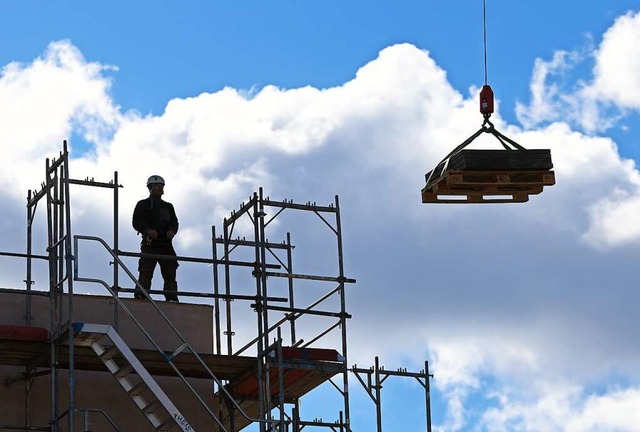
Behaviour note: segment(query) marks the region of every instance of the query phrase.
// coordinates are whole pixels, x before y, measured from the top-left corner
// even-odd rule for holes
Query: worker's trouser
[[[167,301],[178,301],[177,290],[176,271],[179,264],[174,260],[169,260],[140,257],[138,266],[139,274],[139,283],[146,291],[150,290],[154,271],[157,263],[159,263],[164,283],[164,294]],[[141,246],[141,253],[148,254],[175,256],[177,255],[171,243],[161,243],[148,245],[144,240]],[[142,293],[136,291],[134,298],[144,298]]]

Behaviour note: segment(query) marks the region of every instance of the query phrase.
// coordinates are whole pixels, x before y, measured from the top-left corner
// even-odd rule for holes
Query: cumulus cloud
[[[103,141],[117,124],[119,116],[119,111],[109,96],[110,81],[104,74],[110,67],[86,61],[78,49],[68,41],[53,42],[48,46],[43,56],[28,64],[11,63],[3,67],[0,76],[0,113],[6,126],[1,133],[2,142],[15,144],[3,147],[10,157],[20,163],[28,161],[35,156],[39,156],[58,148],[61,140],[68,137],[72,132],[84,134],[85,138],[93,142]],[[7,174],[6,178],[15,177]]]
[[[592,89],[598,99],[613,103],[623,108],[640,109],[640,12],[630,12],[616,19],[615,23],[605,32],[600,46],[595,55],[596,59]]]
[[[618,189],[619,190],[613,190],[610,198],[605,198],[593,205],[589,210],[590,219],[591,221],[589,230],[584,234],[584,238],[589,242],[607,247],[625,245],[637,241],[640,236],[640,224],[636,223],[638,211],[640,210],[640,198],[637,194],[630,194]]]
[[[60,141],[73,135],[82,137],[89,149],[80,153],[72,140],[72,177],[108,181],[117,169],[122,185],[119,220],[123,228],[121,249],[136,249],[136,238],[129,229],[130,208],[147,193],[143,184],[150,174],[162,174],[167,181],[166,198],[176,206],[182,227],[176,241],[186,255],[209,255],[210,224],[217,223],[261,185],[273,197],[326,202],[339,193],[343,209],[347,273],[358,278],[358,286],[349,292],[349,304],[355,318],[350,325],[352,359],[362,364],[381,351],[393,360],[409,359],[419,365],[425,354],[432,354],[437,388],[450,401],[445,430],[463,430],[471,425],[467,404],[472,396],[489,388],[482,377],[491,376],[502,386],[490,388],[497,401],[481,420],[487,429],[519,425],[524,430],[537,430],[532,412],[547,413],[559,404],[571,415],[549,414],[551,427],[596,428],[591,416],[609,405],[617,409],[638,396],[634,389],[615,389],[595,396],[576,383],[599,384],[589,373],[602,377],[614,370],[631,377],[640,348],[628,330],[640,325],[629,305],[637,304],[638,294],[624,285],[613,295],[603,289],[626,262],[610,250],[617,246],[634,244],[640,236],[640,225],[631,216],[638,205],[638,172],[633,162],[620,157],[614,140],[573,130],[579,122],[603,125],[600,113],[588,121],[584,109],[613,78],[595,79],[570,91],[549,82],[551,77],[570,69],[582,56],[559,52],[551,62],[537,62],[532,85],[533,101],[521,128],[494,116],[496,127],[528,148],[551,148],[558,184],[526,204],[511,206],[425,206],[419,202],[425,175],[445,154],[475,131],[481,122],[474,90],[465,96],[450,86],[445,73],[426,52],[406,43],[386,48],[345,84],[327,89],[283,89],[271,86],[250,92],[231,88],[170,101],[159,116],[122,111],[109,94],[109,67],[88,60],[68,41],[52,43],[43,56],[30,63],[6,65],[0,78],[0,113],[10,119],[0,133],[3,142],[20,142],[9,154],[12,165],[0,174],[7,183],[1,197],[11,204],[23,205],[23,190],[40,181],[44,158],[57,155]],[[90,189],[73,189],[75,232],[110,236],[112,200]],[[550,382],[566,376],[567,388],[540,388],[529,401],[514,399],[508,388],[523,389],[544,370]],[[314,236],[309,243],[296,243],[303,260],[298,271],[326,260]],[[636,16],[632,14],[617,20],[598,51],[603,58],[617,38],[613,29],[634,28]],[[613,412],[603,424],[624,429],[624,422]],[[477,146],[497,146],[496,142],[483,135]],[[273,224],[274,236],[281,236],[290,228]],[[576,117],[564,116],[568,106],[583,113]],[[607,350],[585,352],[595,341]],[[298,232],[303,236],[311,232],[305,221]],[[206,278],[194,277],[193,282],[206,287]],[[598,78],[610,73],[596,68]]]
[[[531,101],[529,105],[517,104],[516,111],[520,122],[528,129],[558,122],[580,128],[590,134],[602,132],[615,125],[631,110],[637,110],[640,105],[636,89],[640,87],[640,13],[631,11],[617,19],[605,33],[599,46],[594,48],[589,46],[581,51],[557,51],[549,62],[538,58],[535,62],[531,86]],[[640,227],[632,216],[638,205],[638,181],[637,172],[634,161],[612,161],[604,152],[618,159],[617,150],[603,152],[604,159],[587,154],[599,146],[563,146],[556,150],[555,155],[564,150],[570,151],[565,160],[573,159],[584,162],[586,158],[605,162],[611,169],[600,170],[600,164],[571,163],[573,167],[564,167],[564,171],[586,170],[583,176],[572,177],[598,179],[591,183],[591,187],[600,188],[599,198],[593,199],[586,205],[589,216],[588,227],[582,235],[583,240],[598,247],[612,247],[628,245],[638,241]],[[593,62],[591,76],[574,78],[579,67]],[[602,145],[615,147],[615,143],[605,138],[600,138]],[[556,156],[556,165],[563,162]]]
[[[565,90],[561,85],[563,75],[575,67],[582,58],[577,52],[558,51],[553,54],[552,60],[548,61],[539,58],[535,60],[532,79],[530,84],[531,102],[527,107],[519,102],[516,106],[516,113],[520,122],[527,128],[534,127],[542,123],[557,120],[575,105],[569,99]]]
[[[581,431],[634,431],[639,421],[635,413],[627,415],[640,396],[640,390],[633,386],[627,387],[614,383],[593,385],[590,379],[577,379],[575,369],[583,369],[572,353],[562,360],[549,358],[555,356],[554,352],[564,349],[556,345],[558,337],[543,337],[534,323],[527,329],[497,331],[489,325],[479,324],[471,336],[469,331],[446,332],[448,337],[434,337],[430,339],[432,370],[435,374],[433,385],[444,394],[446,402],[446,416],[434,426],[437,431]],[[599,367],[589,371],[583,370],[585,376],[591,372],[594,377],[610,376]],[[592,366],[590,354],[580,358]],[[562,371],[552,364],[566,362]],[[589,348],[585,346],[582,352],[587,352]],[[508,327],[514,324],[504,323]]]
[[[546,123],[562,120],[578,127],[589,133],[601,132],[615,126],[628,110],[637,110],[640,106],[640,47],[640,12],[630,11],[617,19],[605,33],[599,46],[594,47],[590,40],[584,48],[573,51],[558,51],[554,53],[551,60],[536,59],[530,86],[531,100],[528,105],[517,103],[516,113],[520,122],[529,129]],[[580,67],[592,68],[590,76],[581,76],[578,72]]]
[[[640,401],[640,388],[612,389],[604,394],[587,393],[582,389],[569,385],[557,384],[540,395],[536,394],[535,402],[529,403],[518,401],[521,397],[503,394],[494,396],[499,400],[499,407],[487,410],[483,415],[482,424],[483,429],[497,432],[508,431],[559,431],[578,432],[613,431],[634,431],[640,423],[640,415],[635,408]]]

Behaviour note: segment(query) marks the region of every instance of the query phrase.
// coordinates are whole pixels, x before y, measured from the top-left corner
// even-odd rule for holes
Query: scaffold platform
[[[297,398],[313,389],[340,371],[340,362],[326,360],[327,354],[335,353],[334,359],[339,355],[336,350],[288,348],[283,349],[283,373],[287,400]],[[45,328],[24,326],[0,325],[0,365],[9,366],[22,366],[31,369],[49,367],[51,345],[49,332]],[[256,358],[249,356],[205,354],[198,354],[219,378],[232,381],[229,387],[234,395],[247,399],[257,398]],[[175,371],[158,351],[135,348],[131,350],[151,374],[161,376],[175,376]],[[103,363],[88,346],[74,346],[74,367],[79,370],[96,371],[107,371]],[[211,377],[202,368],[192,353],[180,353],[172,361],[185,377],[206,379]],[[59,348],[59,368],[66,370],[69,366],[69,347],[62,344]],[[277,366],[273,365],[276,369],[272,371],[272,386],[274,395],[278,393],[278,375]],[[114,356],[114,360],[119,361],[118,356]]]

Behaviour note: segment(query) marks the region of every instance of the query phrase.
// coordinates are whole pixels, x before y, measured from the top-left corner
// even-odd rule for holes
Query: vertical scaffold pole
[[[32,228],[33,214],[36,212],[32,212],[31,205],[32,191],[28,189],[27,196],[27,203],[26,207],[27,215],[27,227],[26,238],[27,242],[26,251],[27,255],[26,264],[26,279],[25,281],[27,294],[25,301],[25,322],[26,326],[31,326],[31,317],[32,301],[31,297],[32,281],[32,263],[31,259],[32,247]],[[30,425],[30,399],[31,381],[30,370],[25,367],[25,374],[26,378],[25,383],[25,424],[29,429]]]
[[[427,425],[427,432],[432,432],[431,425],[431,418],[430,395],[430,379],[429,366],[428,361],[425,361],[425,380],[426,378],[425,387],[426,413]]]
[[[50,168],[51,164],[50,159],[46,158],[46,166],[45,189],[47,201],[47,223],[48,245],[49,280],[50,290],[50,330],[52,334],[56,332],[56,328],[58,321],[57,317],[58,311],[57,304],[58,298],[56,288],[56,271],[55,248],[52,246],[54,242],[52,206]],[[52,432],[59,432],[57,419],[58,415],[58,385],[57,380],[58,376],[57,365],[57,342],[55,338],[51,338],[50,345],[50,361],[51,365],[50,384],[51,401],[50,414],[50,423],[52,428]]]
[[[226,325],[227,347],[227,355],[233,355],[232,344],[232,334],[231,311],[231,297],[230,299],[231,291],[230,283],[229,244],[229,235],[227,223],[227,218],[224,218],[223,222],[224,246],[225,276],[225,293],[227,297],[225,298],[226,308]]]
[[[285,431],[285,400],[284,377],[284,372],[283,363],[282,340],[281,329],[279,326],[277,329],[277,345],[278,367],[278,375],[279,397],[279,411],[280,413],[279,430],[283,432]]]
[[[299,408],[300,406],[299,399],[296,398],[294,402],[294,406],[292,410],[292,415],[293,419],[292,423],[293,427],[292,426],[293,431],[291,432],[300,432],[300,421]]]
[[[254,226],[255,260],[256,300],[257,332],[258,333],[257,344],[257,356],[256,354],[257,368],[258,394],[259,398],[259,419],[265,419],[266,410],[265,397],[265,388],[263,379],[264,373],[264,362],[262,356],[264,352],[263,326],[262,315],[262,300],[261,296],[262,290],[261,283],[262,279],[261,276],[262,268],[260,264],[260,233],[258,220],[259,208],[258,196],[254,191],[253,200],[253,216],[252,220]],[[265,432],[266,430],[264,422],[260,422],[260,432]]]
[[[286,240],[287,248],[287,270],[289,275],[293,274],[292,251],[291,238],[291,234],[287,232]],[[294,285],[293,278],[289,276],[288,280],[289,296],[289,307],[293,310],[295,306],[294,297]],[[291,343],[293,347],[297,341],[296,337],[295,320],[295,314],[290,314],[290,321]]]
[[[113,185],[114,189],[113,204],[114,219],[113,226],[113,246],[114,252],[119,258],[119,193],[118,172],[114,171],[114,181]],[[119,288],[119,267],[118,260],[114,260],[113,265],[113,290],[117,297],[120,286]],[[113,307],[113,326],[116,331],[118,331],[118,302],[114,302]]]
[[[55,289],[59,296],[58,309],[58,317],[57,330],[61,330],[61,323],[64,318],[63,286],[59,282],[63,276],[63,246],[59,241],[61,237],[63,220],[61,220],[62,216],[62,208],[60,204],[60,173],[59,164],[51,171],[54,175],[52,187],[53,189],[53,197],[52,206],[54,221],[54,227],[53,242],[55,250],[54,255],[57,265],[55,282]],[[61,153],[59,161],[63,161]]]
[[[215,333],[215,354],[222,354],[221,347],[220,318],[220,308],[219,291],[218,268],[216,237],[215,225],[211,227],[212,233],[212,252],[213,262],[212,266],[213,278],[213,291],[215,296],[214,301],[214,311]]]
[[[31,256],[32,250],[32,225],[34,210],[32,213],[31,204],[32,192],[30,189],[27,194],[27,204],[26,208],[27,212],[27,231],[26,233],[27,239],[26,254],[27,252],[26,267],[26,278],[25,283],[27,292],[25,306],[25,324],[30,327],[31,323],[31,312],[32,302],[30,293],[33,284],[32,279],[32,260]]]
[[[212,266],[213,278],[213,291],[215,296],[214,301],[214,333],[215,337],[214,354],[222,354],[221,344],[220,311],[219,287],[218,270],[217,248],[216,239],[216,233],[215,226],[212,225],[211,229],[212,243],[212,254],[213,262]],[[223,418],[223,413],[224,401],[222,400],[222,393],[221,388],[217,387],[215,383],[214,384],[213,393],[218,392],[220,396],[217,400],[217,409],[219,418]],[[231,410],[229,407],[229,412],[231,415]]]
[[[377,355],[375,358],[374,376],[375,384],[375,402],[376,406],[377,428],[377,432],[382,432],[382,421],[381,398],[381,384],[380,373],[379,358]]]
[[[64,148],[63,163],[61,168],[62,174],[61,178],[62,184],[62,203],[61,212],[64,211],[64,251],[65,275],[67,284],[68,298],[68,321],[70,324],[74,320],[73,297],[74,293],[73,286],[73,268],[74,252],[72,248],[71,213],[69,170],[69,159],[68,155],[67,142],[64,140]],[[68,331],[69,353],[69,396],[68,417],[69,431],[74,431],[75,401],[75,378],[74,333],[70,327]]]
[[[343,251],[339,199],[338,194],[335,197],[337,242],[338,256],[340,297],[341,309],[341,315],[340,319],[342,336],[343,376],[344,409],[346,429],[347,432],[351,432],[350,420],[349,397],[349,388],[348,377],[349,371],[348,367],[347,344],[346,313],[345,275],[344,272]]]
[[[264,333],[264,340],[260,355],[265,359],[264,364],[267,372],[264,374],[265,390],[265,411],[267,420],[271,420],[271,374],[269,370],[269,363],[266,359],[265,355],[266,351],[269,347],[269,311],[267,285],[267,240],[265,230],[264,218],[266,214],[264,210],[264,196],[262,188],[260,188],[260,203],[257,221],[260,228],[260,274],[262,293],[261,304],[262,320],[262,330]]]

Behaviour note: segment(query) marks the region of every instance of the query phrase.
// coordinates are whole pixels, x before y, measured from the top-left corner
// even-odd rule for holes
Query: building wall
[[[28,408],[31,426],[46,426],[50,420],[51,402],[50,376],[46,374],[33,379],[29,386],[20,378],[25,368],[13,366],[0,366],[0,391],[0,425],[25,426]],[[74,407],[79,408],[101,409],[110,415],[122,431],[152,431],[153,429],[112,375],[106,372],[76,371],[75,378]],[[206,354],[212,353],[213,341],[213,307],[206,305],[157,302],[159,307],[198,352]],[[195,430],[212,430],[212,424],[209,417],[179,378],[159,377],[158,382]],[[163,350],[171,351],[181,345],[178,339],[162,321],[157,311],[147,302],[123,298],[125,305],[143,325]],[[76,295],[74,299],[74,321],[79,322],[113,325],[113,298],[96,296]],[[0,325],[24,325],[26,295],[0,293]],[[152,345],[123,310],[118,308],[118,332],[131,348],[151,349]],[[50,328],[49,298],[32,296],[32,326]],[[68,406],[68,371],[59,371],[59,411],[64,412]],[[189,379],[190,383],[205,401],[211,404],[213,399],[211,380]],[[89,414],[91,432],[114,430],[99,414]],[[83,431],[83,414],[76,414],[75,431]],[[67,305],[68,299],[65,295],[63,316],[68,316]],[[65,422],[62,430],[68,430]]]

